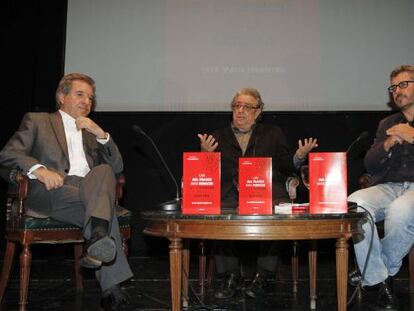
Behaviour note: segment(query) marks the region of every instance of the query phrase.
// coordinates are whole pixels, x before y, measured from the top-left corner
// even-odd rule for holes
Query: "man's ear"
[[[57,108],[59,109],[61,108],[64,97],[64,94],[60,93],[59,93],[57,97],[58,101]]]
[[[261,116],[263,110],[262,109],[258,109],[257,111],[258,113],[255,119],[255,121],[258,120],[256,121],[260,120]]]

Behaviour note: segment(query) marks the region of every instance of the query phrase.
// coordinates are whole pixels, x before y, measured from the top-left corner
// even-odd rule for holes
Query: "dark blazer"
[[[259,123],[254,128],[247,147],[244,157],[272,157],[273,179],[272,187],[273,197],[273,201],[288,201],[289,199],[285,186],[286,176],[294,171],[293,154],[289,149],[285,135],[279,127],[272,125]],[[238,206],[238,193],[237,189],[238,179],[238,160],[242,155],[242,151],[230,125],[227,127],[217,130],[212,134],[218,143],[217,152],[221,152],[221,197],[223,206],[234,207]]]
[[[41,164],[45,166],[49,169],[57,172],[65,177],[70,170],[68,150],[62,118],[59,112],[53,113],[29,113],[25,114],[18,130],[10,139],[0,153],[0,165],[11,167],[16,167],[26,174],[31,167],[37,164]],[[88,163],[91,168],[104,163],[111,165],[115,174],[122,172],[123,168],[123,161],[118,149],[112,138],[104,145],[97,142],[96,137],[83,129],[83,142],[86,158]],[[27,205],[32,213],[41,216],[49,216],[51,212],[51,208],[48,198],[48,192],[43,184],[37,180],[30,180],[30,189],[27,200]]]
[[[373,144],[368,151],[365,157],[364,162],[366,169],[372,176],[372,185],[385,182],[391,182],[396,180],[391,180],[389,175],[392,175],[401,167],[402,161],[411,164],[414,162],[414,146],[405,142],[403,144],[394,146],[389,153],[384,150],[384,143],[388,136],[385,132],[393,126],[400,123],[406,123],[408,122],[402,112],[398,112],[381,120],[378,126]],[[414,167],[408,164],[407,169],[408,170],[414,171]],[[414,181],[414,180],[404,180],[407,181]]]

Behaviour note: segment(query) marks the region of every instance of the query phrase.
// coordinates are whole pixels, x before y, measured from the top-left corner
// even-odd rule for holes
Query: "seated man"
[[[293,172],[305,159],[310,150],[317,146],[317,139],[306,139],[303,143],[299,140],[299,147],[294,156],[290,151],[285,136],[280,128],[269,124],[257,123],[264,106],[259,92],[252,88],[243,88],[236,93],[232,100],[231,107],[233,114],[232,122],[228,127],[217,130],[212,135],[200,134],[201,150],[210,152],[214,151],[221,152],[221,202],[223,208],[237,209],[238,203],[238,162],[240,157],[269,157],[273,158],[272,187],[273,204],[281,202],[290,202],[289,197],[285,188],[285,176]],[[239,284],[241,275],[239,259],[235,252],[234,243],[227,241],[218,241],[215,246],[216,250],[215,260],[217,273],[224,275],[222,287],[214,294],[218,298],[228,298],[234,295]],[[246,288],[246,294],[250,297],[255,298],[263,292],[267,275],[274,273],[276,267],[275,242],[261,242],[257,263],[257,270],[253,282]]]
[[[58,112],[52,113],[26,113],[18,130],[0,152],[0,164],[9,167],[16,167],[29,177],[30,188],[27,200],[27,214],[36,217],[51,217],[57,220],[73,224],[84,228],[84,235],[87,241],[85,253],[81,259],[81,266],[96,269],[96,277],[102,289],[102,305],[107,310],[117,310],[127,305],[128,299],[119,284],[133,276],[123,250],[119,227],[115,211],[115,174],[121,173],[123,168],[122,158],[114,141],[99,125],[87,117],[93,107],[95,99],[95,81],[85,74],[73,73],[63,77],[57,87],[56,96]]]
[[[413,245],[414,237],[414,100],[414,67],[405,65],[396,68],[390,75],[391,85],[388,89],[400,111],[382,120],[377,129],[375,140],[365,157],[365,165],[367,170],[372,176],[372,186],[355,192],[350,195],[348,200],[357,203],[360,211],[365,210],[369,212],[375,223],[384,220],[384,237],[380,241],[375,225],[373,232],[369,223],[363,224],[364,236],[363,240],[355,241],[354,247],[359,270],[366,272],[362,281],[362,286],[378,286],[378,307],[382,310],[397,310],[397,303],[391,284],[392,277],[398,273],[402,264],[402,260],[408,253]],[[357,284],[362,275],[354,273],[351,277],[350,283]],[[366,266],[365,265],[372,235],[373,241],[371,252]]]

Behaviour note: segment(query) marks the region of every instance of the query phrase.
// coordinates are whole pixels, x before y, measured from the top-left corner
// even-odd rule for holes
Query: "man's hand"
[[[201,151],[214,152],[218,145],[218,141],[217,143],[212,135],[202,134],[198,134],[198,136],[200,140],[200,147]]]
[[[392,136],[396,136],[398,139],[399,137],[399,141],[400,145],[403,141],[409,142],[408,143],[412,144],[414,139],[414,128],[412,127],[407,123],[402,123],[393,126],[386,131],[387,135]],[[385,148],[385,144],[384,142],[384,146]],[[395,143],[391,146],[395,145]]]
[[[105,139],[107,138],[107,134],[102,128],[89,118],[87,117],[78,117],[75,122],[78,130],[84,129],[93,134],[99,139]]]
[[[314,138],[310,137],[312,138],[305,138],[303,141],[301,140],[298,141],[298,148],[296,152],[296,155],[299,160],[304,160],[307,156],[310,151],[314,148],[318,147],[317,140],[318,139]]]
[[[392,135],[387,138],[384,143],[384,148],[386,152],[389,152],[391,148],[398,144],[402,144],[403,143],[403,139],[398,136],[396,136]]]
[[[62,176],[55,172],[48,169],[44,167],[41,167],[32,172],[32,173],[38,180],[44,184],[47,190],[50,190],[59,188],[63,186],[64,182],[64,180]]]

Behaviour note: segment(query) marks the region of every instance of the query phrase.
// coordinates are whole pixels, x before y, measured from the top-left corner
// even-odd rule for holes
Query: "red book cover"
[[[272,158],[262,158],[257,157],[253,158],[239,158],[239,214],[257,215],[268,214],[272,214]]]
[[[221,174],[220,167],[220,153],[214,152],[183,152],[183,169],[182,192],[182,214],[220,214],[220,194],[221,182],[220,178]]]
[[[347,213],[347,177],[346,156],[345,152],[327,152],[323,153],[309,153],[309,173],[310,207],[309,209],[310,213]]]

